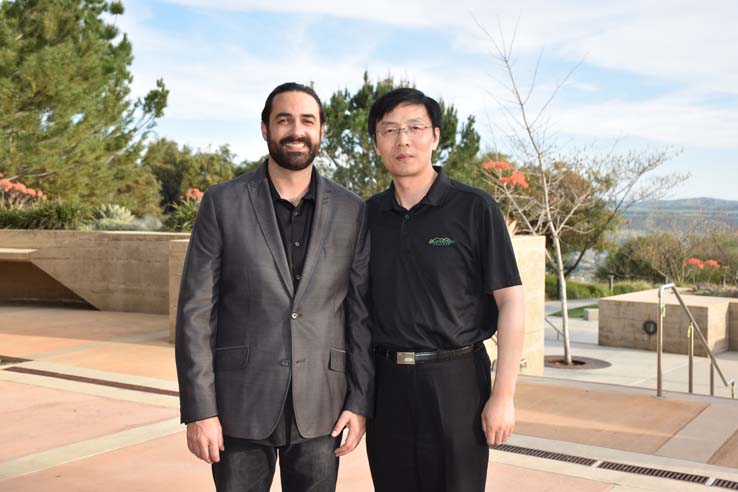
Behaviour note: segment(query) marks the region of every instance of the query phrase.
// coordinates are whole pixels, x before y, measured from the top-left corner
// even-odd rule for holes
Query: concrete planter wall
[[[5,230],[0,229],[0,299],[76,300],[85,302],[100,310],[167,314],[169,309],[169,240],[188,238],[190,234],[122,232],[82,231]]]
[[[658,289],[649,290],[604,298],[599,300],[599,330],[598,341],[600,345],[651,350],[656,350],[656,336],[646,334],[642,325],[647,321],[658,322]],[[699,296],[682,294],[685,303],[689,308],[707,340],[710,349],[715,353],[738,349],[738,299],[719,297]],[[689,319],[673,294],[666,292],[664,298],[666,306],[664,325],[664,352],[687,354]],[[695,355],[706,356],[706,352],[695,335]]]

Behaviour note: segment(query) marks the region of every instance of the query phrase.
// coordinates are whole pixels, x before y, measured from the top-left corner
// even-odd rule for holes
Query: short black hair
[[[273,100],[280,93],[297,91],[305,93],[314,98],[318,105],[321,125],[325,124],[326,114],[321,101],[316,92],[311,87],[301,84],[293,82],[287,82],[276,87],[269,95],[266,100],[265,105],[262,111],[261,118],[262,122],[268,127],[269,123],[269,118],[271,113]]]
[[[370,110],[368,118],[368,130],[371,137],[376,141],[376,125],[386,114],[391,112],[397,107],[402,104],[416,104],[424,106],[431,120],[433,127],[441,129],[441,121],[442,119],[440,105],[436,100],[427,96],[419,90],[412,88],[402,87],[391,91],[378,98],[373,104]]]

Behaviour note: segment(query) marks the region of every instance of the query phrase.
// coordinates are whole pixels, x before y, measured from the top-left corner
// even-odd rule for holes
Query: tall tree
[[[134,101],[130,97],[132,46],[126,34],[120,35],[114,23],[124,10],[121,2],[97,0],[3,0],[0,6],[0,168],[6,175],[46,190],[50,197],[96,202],[127,201],[137,204],[137,209],[149,209],[157,194],[151,192],[152,178],[138,164],[145,137],[165,108],[168,92],[162,80],[144,97]]]
[[[633,152],[625,155],[589,155],[577,151],[566,153],[559,151],[543,116],[567,78],[557,86],[537,111],[531,110],[530,98],[535,88],[535,73],[531,85],[526,91],[520,86],[512,61],[512,43],[498,42],[496,38],[482,28],[489,38],[496,58],[503,70],[510,96],[509,103],[500,103],[510,120],[511,152],[519,165],[518,169],[506,162],[485,162],[491,184],[497,188],[518,220],[519,227],[529,233],[545,235],[550,244],[546,251],[548,266],[556,273],[561,301],[564,362],[570,366],[572,362],[568,324],[568,307],[566,289],[566,258],[563,240],[567,234],[591,234],[616,219],[618,212],[644,198],[664,193],[685,177],[677,175],[643,178],[662,165],[670,157],[667,152],[644,153]],[[577,223],[576,218],[586,217],[590,210],[602,210],[603,206],[610,209],[604,214],[613,218],[593,224],[586,219]]]
[[[391,75],[373,84],[365,71],[361,88],[354,95],[347,89],[334,93],[325,105],[328,124],[318,164],[328,175],[341,184],[365,198],[385,189],[389,184],[390,178],[383,166],[381,160],[374,150],[374,143],[367,130],[367,121],[370,108],[376,99],[395,88],[411,86],[407,81],[396,82]],[[464,173],[468,173],[479,150],[480,137],[474,128],[474,117],[470,116],[460,126],[456,108],[439,100],[442,111],[442,127],[439,147],[434,155],[434,162],[445,166],[452,177],[464,178]]]

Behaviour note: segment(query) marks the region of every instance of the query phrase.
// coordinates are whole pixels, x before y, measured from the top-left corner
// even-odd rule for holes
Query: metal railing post
[[[735,380],[727,381],[703,333],[691,312],[684,302],[676,287],[672,282],[659,286],[658,293],[658,310],[659,308],[657,331],[657,397],[663,396],[662,362],[663,346],[663,335],[665,312],[666,308],[663,299],[663,294],[666,289],[671,289],[682,308],[688,316],[690,321],[688,332],[689,338],[689,345],[688,349],[689,357],[689,392],[693,394],[694,350],[694,332],[696,331],[700,341],[706,352],[710,360],[710,395],[714,397],[714,388],[715,372],[716,370],[725,387],[729,387],[731,392],[731,398],[735,398],[736,394],[735,389]]]
[[[689,327],[689,392],[694,394],[694,328],[690,322]]]
[[[663,303],[663,295],[664,289],[674,284],[666,284],[659,287],[658,294],[658,298],[659,302],[658,307],[657,345],[657,397],[663,397],[662,365],[663,339],[663,327],[664,323],[665,307]]]

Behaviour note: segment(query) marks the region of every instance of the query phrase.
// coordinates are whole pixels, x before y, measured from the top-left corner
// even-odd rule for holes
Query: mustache
[[[306,145],[308,147],[312,147],[311,142],[309,138],[305,137],[285,137],[279,141],[280,146],[281,145],[285,145],[289,143],[302,143]]]

